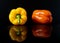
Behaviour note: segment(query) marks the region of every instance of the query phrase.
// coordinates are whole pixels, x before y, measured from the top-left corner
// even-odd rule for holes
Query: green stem
[[[16,31],[16,35],[18,36],[22,34],[21,33],[20,28],[17,27],[16,29],[18,29],[18,31]]]
[[[16,17],[18,20],[19,25],[20,23],[21,15],[19,14],[17,14]]]
[[[17,36],[21,35],[21,33],[22,32],[18,31],[16,33]]]

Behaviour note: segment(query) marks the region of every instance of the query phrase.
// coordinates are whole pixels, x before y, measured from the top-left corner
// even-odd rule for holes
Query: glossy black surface
[[[60,42],[59,39],[60,41],[60,1],[58,0],[21,0],[17,1],[13,0],[14,1],[10,0],[5,1],[7,0],[0,0],[0,42],[3,43],[3,42],[6,43],[11,43],[15,42],[18,43],[15,41],[11,40],[10,36],[9,35],[9,28],[10,30],[9,26],[13,25],[9,22],[9,17],[8,19],[10,11],[10,10],[18,7],[22,7],[25,8],[28,14],[28,20],[25,25],[26,27],[27,25],[28,32],[26,40],[21,43],[26,43],[24,42],[29,43],[29,42],[32,43],[36,43],[45,42],[43,43],[48,42],[48,43],[51,42]],[[51,23],[52,28],[52,32],[50,37],[46,39],[47,38],[37,38],[33,36],[32,31],[31,31],[34,24],[37,25],[32,21],[31,17],[32,13],[35,9],[47,9],[51,11],[52,12],[53,20],[52,25]]]
[[[60,25],[58,24],[56,25],[50,25],[52,26],[52,31],[50,30],[51,32],[50,37],[46,38],[39,37],[39,38],[34,36],[32,33],[32,29],[34,28],[32,28],[34,25],[25,26],[27,27],[28,34],[27,32],[27,38],[23,41],[24,43],[27,42],[29,43],[30,41],[30,43],[35,42],[33,43],[37,42],[35,43],[44,42],[54,42],[59,41],[60,37]],[[0,36],[2,38],[0,38],[2,42],[12,42],[10,43],[15,42],[16,42],[18,41],[13,41],[9,35],[9,31],[11,27],[8,27],[11,25],[7,26],[9,25],[4,25],[6,26],[2,26],[2,28],[0,30],[1,35]],[[49,30],[50,29],[51,29],[50,27]],[[13,25],[12,24],[12,26],[13,26]]]

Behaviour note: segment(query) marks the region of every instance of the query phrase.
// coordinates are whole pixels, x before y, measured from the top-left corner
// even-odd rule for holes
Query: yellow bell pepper
[[[18,9],[12,9],[9,15],[9,19],[12,24],[17,25],[24,25],[26,23],[27,19],[27,13],[25,9],[21,7],[16,8]]]
[[[25,26],[11,26],[9,31],[9,35],[12,40],[15,41],[20,42],[24,41],[27,37],[27,27]]]

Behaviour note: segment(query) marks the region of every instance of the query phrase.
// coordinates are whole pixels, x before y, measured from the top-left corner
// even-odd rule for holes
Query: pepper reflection
[[[33,27],[32,32],[35,37],[47,38],[50,37],[52,29],[52,26],[42,25],[36,25],[34,26]]]
[[[25,40],[27,36],[27,27],[25,26],[11,26],[10,31],[9,29],[9,34],[12,40],[19,42],[21,42]]]

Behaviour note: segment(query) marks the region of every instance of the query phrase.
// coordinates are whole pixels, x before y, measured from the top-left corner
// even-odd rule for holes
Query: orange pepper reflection
[[[10,31],[9,29],[9,34],[12,40],[19,42],[21,42],[25,40],[27,36],[27,27],[25,26],[11,26]]]
[[[37,25],[33,26],[33,27],[32,31],[34,36],[37,37],[46,38],[50,37],[52,29],[52,27],[51,26],[43,25]]]

